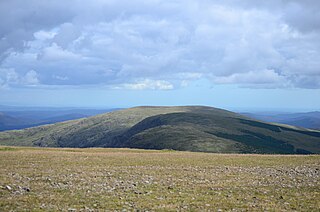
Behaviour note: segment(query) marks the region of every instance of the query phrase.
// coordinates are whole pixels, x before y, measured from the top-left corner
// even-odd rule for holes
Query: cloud
[[[63,49],[55,43],[52,43],[52,45],[43,49],[41,53],[38,54],[38,58],[39,60],[50,61],[56,61],[67,60],[71,61],[74,60],[81,59],[81,56],[67,50]]]
[[[46,40],[54,38],[54,37],[56,34],[55,32],[49,31],[40,30],[40,31],[35,32],[34,35],[35,39],[43,41],[44,40]]]
[[[27,86],[26,80],[21,80],[31,69],[36,83],[48,86],[112,85],[111,87],[154,89],[162,89],[161,86],[154,87],[155,82],[165,82],[171,85],[187,86],[190,81],[202,78],[210,79],[214,83],[251,85],[265,87],[275,87],[320,88],[318,81],[320,74],[320,28],[319,1],[273,0],[263,2],[251,0],[204,1],[188,0],[166,1],[162,0],[152,1],[112,1],[96,0],[85,2],[77,0],[40,2],[36,0],[30,0],[27,5],[22,0],[0,1],[0,69],[14,71],[20,80],[9,80],[1,75],[1,83],[10,86]]]
[[[308,0],[306,1],[289,1],[285,10],[285,14],[284,18],[287,23],[298,30],[302,32],[309,32],[320,31],[320,16],[319,11],[320,5],[319,1],[313,0]]]
[[[27,72],[23,79],[23,83],[26,85],[35,85],[39,84],[39,81],[37,72],[33,70],[29,70],[31,71]]]
[[[53,78],[60,80],[64,80],[63,81],[70,79],[69,78],[65,76],[53,75]]]
[[[14,69],[10,68],[11,69],[4,69],[0,68],[0,88],[8,88],[10,85],[18,83],[19,79],[19,77],[17,73],[16,73]]]
[[[112,87],[114,89],[120,89],[139,90],[143,90],[147,89],[156,90],[170,90],[174,88],[174,86],[170,83],[166,81],[162,80],[158,80],[144,79],[145,80],[141,80],[134,83],[128,83]]]
[[[213,82],[220,84],[269,84],[282,87],[286,81],[285,77],[282,76],[277,73],[273,70],[264,70],[260,71],[255,71],[257,72],[251,71],[243,73],[235,73],[228,76],[217,77],[213,77]]]
[[[33,70],[28,71],[25,75],[19,75],[15,70],[11,68],[12,69],[0,69],[0,87],[3,88],[8,88],[11,86],[33,86],[39,84],[38,73]]]

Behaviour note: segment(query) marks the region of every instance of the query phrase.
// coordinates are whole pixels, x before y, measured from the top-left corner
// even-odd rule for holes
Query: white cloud
[[[25,75],[23,79],[24,84],[29,85],[35,85],[39,84],[39,81],[37,72],[33,70],[29,70],[31,71],[28,71]]]
[[[183,73],[179,73],[178,76],[179,77],[182,79],[194,80],[199,79],[204,76],[203,75],[202,73],[192,72],[185,72],[187,73],[181,72]]]
[[[7,88],[11,85],[16,84],[19,82],[19,77],[15,70],[11,68],[7,69],[0,68],[0,88]]]
[[[217,77],[213,76],[213,81],[214,83],[223,84],[259,84],[266,85],[269,87],[270,85],[274,85],[276,87],[281,87],[285,86],[286,81],[285,77],[280,75],[273,70],[267,69],[268,70],[256,71],[251,71],[243,73],[235,73],[228,76]]]
[[[170,90],[174,88],[174,86],[170,83],[167,81],[161,80],[157,80],[146,79],[133,83],[128,83],[115,86],[112,87],[115,89],[120,89],[139,90],[144,90],[148,89],[155,90]]]
[[[53,78],[64,81],[70,79],[66,76],[53,75]]]
[[[13,69],[0,69],[0,87],[3,88],[8,88],[12,86],[24,86],[37,85],[40,83],[39,81],[37,72],[33,70],[28,71],[25,75],[20,75]]]
[[[54,37],[56,34],[56,32],[51,31],[47,31],[41,30],[34,33],[34,35],[35,39],[40,40],[46,40],[54,38]]]
[[[65,50],[61,47],[56,44],[57,43],[52,43],[52,45],[43,49],[43,51],[38,55],[38,59],[49,61],[69,60],[72,60],[81,59],[81,56],[67,50]]]

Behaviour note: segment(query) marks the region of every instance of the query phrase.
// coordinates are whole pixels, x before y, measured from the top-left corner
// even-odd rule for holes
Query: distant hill
[[[19,129],[32,126],[28,121],[21,119],[10,116],[1,112],[0,113],[0,131],[14,129]]]
[[[242,114],[259,120],[270,122],[273,122],[286,124],[301,127],[313,129],[320,129],[320,112],[316,111],[315,112],[299,113],[262,113],[264,112],[258,113],[244,113]]]
[[[62,147],[124,147],[148,149],[169,149],[191,151],[213,152],[224,153],[254,153],[279,154],[320,153],[320,131],[294,127],[286,125],[272,124],[254,120],[239,114],[224,110],[210,107],[194,106],[188,106],[184,107],[138,107],[122,110],[115,111],[91,117],[21,130],[0,132],[0,144],[5,145]]]
[[[46,124],[50,124],[59,122],[83,118],[95,115],[112,111],[117,109],[82,109],[76,108],[72,109],[68,108],[35,108],[34,110],[30,110],[33,108],[12,107],[6,106],[0,106],[0,131],[20,129],[42,125]]]

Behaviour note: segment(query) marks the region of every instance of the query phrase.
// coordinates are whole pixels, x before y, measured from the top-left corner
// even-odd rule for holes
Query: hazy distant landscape
[[[295,113],[290,113],[272,112],[242,113],[243,115],[264,121],[269,122],[279,123],[291,125],[299,127],[314,129],[320,129],[320,112],[318,111],[311,111],[313,112]]]

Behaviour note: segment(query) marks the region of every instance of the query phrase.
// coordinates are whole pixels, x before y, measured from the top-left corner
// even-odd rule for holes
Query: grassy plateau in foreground
[[[232,210],[241,211],[245,210],[306,211],[319,211],[320,205],[320,155],[262,155],[220,154],[149,150],[117,149],[66,149],[19,147],[0,147],[0,211],[31,211],[55,211],[59,210],[84,211],[92,211],[102,209],[119,210],[183,210],[208,210],[219,211]]]

